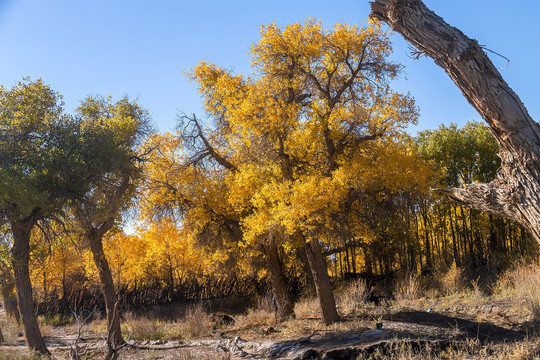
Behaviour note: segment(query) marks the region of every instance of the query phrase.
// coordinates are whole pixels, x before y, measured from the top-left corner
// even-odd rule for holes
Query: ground
[[[532,321],[526,312],[527,304],[518,299],[503,299],[492,297],[455,296],[433,299],[419,299],[379,305],[363,304],[343,315],[341,322],[325,327],[315,315],[313,309],[298,309],[299,317],[277,325],[269,314],[236,315],[236,325],[219,327],[214,331],[210,328],[199,336],[182,335],[182,340],[162,338],[171,332],[160,332],[160,340],[143,340],[140,333],[131,332],[136,339],[128,339],[128,345],[120,351],[120,359],[308,359],[312,358],[343,359],[443,359],[469,358],[474,359],[529,359],[540,358],[540,341],[536,341],[536,334],[540,332],[540,324]],[[71,358],[77,342],[78,350],[96,359],[103,358],[105,347],[101,326],[89,325],[81,328],[82,339],[76,342],[79,326],[72,324],[67,326],[45,327],[45,339],[52,353],[58,359]],[[31,359],[23,338],[16,333],[16,337],[0,347],[0,359]],[[146,316],[146,321],[161,330],[184,326],[179,321],[154,322]],[[200,317],[200,327],[204,330],[206,319]],[[149,338],[156,337],[155,331],[147,333]],[[0,319],[6,316],[0,311]]]

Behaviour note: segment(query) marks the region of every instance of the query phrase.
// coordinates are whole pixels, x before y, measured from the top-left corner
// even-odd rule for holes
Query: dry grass
[[[419,277],[415,274],[411,274],[404,276],[401,280],[397,281],[394,296],[396,305],[406,306],[411,304],[411,302],[415,302],[421,297],[422,289]]]
[[[319,317],[320,308],[319,303],[317,298],[304,298],[297,302],[295,305],[294,311],[296,315],[296,317],[300,319],[305,318],[315,318]]]
[[[125,316],[122,326],[122,330],[123,334],[126,339],[141,340],[176,340],[182,338],[179,326],[177,324],[145,316],[137,316],[130,314]]]
[[[197,303],[197,304],[190,306],[187,311],[182,326],[183,333],[189,338],[197,338],[202,336],[206,336],[210,335],[213,327],[213,324],[211,320],[211,316],[206,309],[202,303]]]
[[[444,274],[438,274],[437,278],[441,288],[442,292],[448,295],[454,294],[463,291],[466,287],[466,282],[464,274],[463,269],[457,267],[455,263],[453,263],[449,270]]]
[[[185,317],[176,321],[167,321],[150,317],[145,315],[139,316],[132,314],[127,314],[122,324],[123,333],[125,338],[136,340],[170,340],[191,339],[209,336],[214,325],[209,314],[203,304],[198,303],[189,307],[186,312]]]
[[[366,304],[366,302],[372,291],[365,280],[361,279],[354,282],[343,290],[337,297],[337,301],[338,305],[340,311],[344,313],[351,313],[356,311]]]
[[[527,310],[534,321],[540,320],[540,264],[520,264],[519,266],[503,275],[499,281],[495,288],[495,292],[502,297],[516,297],[524,299],[527,305]]]
[[[399,360],[452,360],[456,359],[499,360],[518,360],[539,359],[539,341],[526,341],[518,343],[511,343],[498,346],[483,346],[477,339],[470,339],[464,342],[452,342],[449,347],[442,349],[432,345],[427,344],[419,348],[406,342],[398,342],[385,349],[376,350],[373,354],[361,354],[356,360],[382,360],[386,359]]]
[[[261,325],[267,325],[275,322],[275,314],[273,306],[273,298],[271,293],[257,299],[256,306],[253,308],[249,308],[245,314],[241,315],[235,317],[236,324],[240,326],[247,327]]]
[[[8,350],[1,350],[0,356],[0,360],[43,360],[47,359],[48,360],[50,358],[43,356],[38,355],[40,354],[28,352],[22,353],[19,351],[6,349]]]
[[[4,343],[10,345],[15,344],[17,339],[18,339],[20,334],[22,334],[22,329],[18,323],[14,319],[10,318],[4,318],[0,320],[0,328],[2,332],[4,339]]]
[[[239,325],[247,326],[250,325],[263,325],[270,324],[275,322],[275,315],[274,311],[270,312],[264,309],[254,308],[256,309],[249,309],[245,315],[239,316],[236,318]]]

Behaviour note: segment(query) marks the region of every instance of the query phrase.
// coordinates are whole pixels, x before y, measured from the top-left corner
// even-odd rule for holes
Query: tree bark
[[[31,215],[19,220],[10,220],[13,237],[12,258],[12,264],[17,292],[17,298],[25,336],[29,347],[31,349],[42,354],[50,354],[41,335],[34,309],[31,280],[29,270],[29,248],[31,232],[37,221],[37,216]]]
[[[376,0],[371,3],[371,17],[384,21],[395,31],[399,33],[421,53],[429,56],[442,67],[462,92],[468,101],[480,114],[489,126],[500,147],[501,168],[498,178],[487,184],[471,184],[464,188],[438,190],[463,205],[489,213],[503,216],[521,223],[540,242],[540,128],[530,116],[520,99],[506,83],[476,40],[470,39],[459,30],[451,26],[430,10],[419,0]]]
[[[328,325],[339,321],[339,316],[337,312],[333,291],[325,260],[322,251],[321,243],[315,238],[308,243],[305,246],[307,256],[312,273],[321,310],[321,314],[323,322]]]
[[[307,291],[308,295],[313,296],[316,294],[316,290],[312,272],[309,263],[306,252],[305,246],[301,246],[303,247],[296,248],[297,254],[299,258],[300,258],[303,265],[306,276],[307,287]]]
[[[20,318],[20,314],[19,314],[17,298],[15,290],[16,289],[14,276],[7,263],[0,263],[0,291],[2,298],[2,300],[7,316],[14,318],[19,322]]]
[[[280,322],[295,317],[294,310],[294,305],[287,287],[287,281],[283,271],[282,263],[280,259],[277,244],[271,243],[264,245],[264,250],[269,273],[270,279],[277,308],[276,315],[276,320]]]
[[[125,343],[121,332],[119,311],[117,303],[116,294],[112,275],[103,247],[102,237],[110,228],[102,224],[100,228],[93,228],[88,231],[86,235],[98,271],[106,306],[107,324],[107,329],[108,333],[107,342],[110,348],[117,348]]]

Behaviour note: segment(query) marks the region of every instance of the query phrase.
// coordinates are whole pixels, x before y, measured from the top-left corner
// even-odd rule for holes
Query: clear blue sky
[[[258,40],[260,25],[275,22],[280,26],[301,21],[309,17],[321,19],[328,28],[338,22],[362,24],[369,14],[368,0],[327,0],[221,1],[217,0],[183,1],[98,0],[88,1],[66,0],[0,0],[0,85],[10,88],[24,76],[41,78],[64,96],[67,111],[71,112],[85,96],[92,94],[112,95],[117,98],[127,94],[149,110],[160,131],[172,130],[178,111],[201,114],[203,107],[194,84],[189,83],[183,74],[202,60],[233,68],[238,72],[249,73],[249,46]],[[540,121],[540,102],[538,98],[540,47],[537,22],[540,11],[540,1],[526,0],[517,7],[514,2],[502,0],[425,0],[426,4],[446,20],[486,47],[511,59],[509,66],[500,72],[524,102],[533,118]],[[427,58],[414,61],[408,57],[407,45],[397,33],[393,36],[395,52],[393,59],[405,65],[406,78],[394,84],[401,91],[410,91],[422,111],[419,126],[410,130],[433,129],[442,123],[456,122],[461,125],[470,120],[480,118],[440,68]],[[503,67],[507,61],[490,54],[496,65]]]

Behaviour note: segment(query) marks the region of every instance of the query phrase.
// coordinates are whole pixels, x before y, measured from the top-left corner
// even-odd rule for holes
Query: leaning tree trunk
[[[530,116],[519,98],[506,83],[476,40],[470,39],[459,30],[451,26],[430,10],[419,0],[376,0],[371,3],[371,17],[384,21],[395,31],[401,34],[406,40],[417,48],[419,53],[429,56],[442,67],[462,92],[468,101],[481,115],[488,124],[500,147],[501,168],[498,178],[487,184],[471,184],[464,188],[439,190],[465,206],[506,217],[521,223],[540,242],[540,128]]]
[[[315,284],[312,273],[307,256],[306,250],[305,246],[303,246],[299,248],[296,248],[297,255],[300,259],[303,265],[306,276],[307,294],[310,296],[314,296],[316,293],[316,289]]]
[[[322,248],[320,243],[317,239],[313,239],[305,245],[305,248],[309,264],[311,269],[320,306],[323,322],[328,325],[339,321],[339,317],[336,306],[332,287],[325,260],[322,252]]]
[[[29,348],[42,354],[50,354],[41,335],[34,309],[31,280],[29,270],[29,246],[31,233],[32,229],[36,223],[36,219],[33,215],[21,220],[11,221],[11,227],[13,236],[12,259],[12,263],[17,291],[17,296],[20,314],[27,343]]]
[[[107,338],[107,344],[110,349],[116,349],[125,343],[121,333],[119,310],[114,285],[112,274],[103,248],[102,238],[104,234],[109,229],[104,229],[102,225],[99,229],[93,228],[87,232],[86,236],[98,271],[104,297],[106,308],[108,337]]]
[[[287,287],[287,281],[283,269],[282,263],[279,257],[278,247],[275,243],[272,243],[264,245],[264,250],[271,283],[277,307],[276,316],[276,321],[283,321],[289,318],[295,318],[294,309],[294,305]]]

